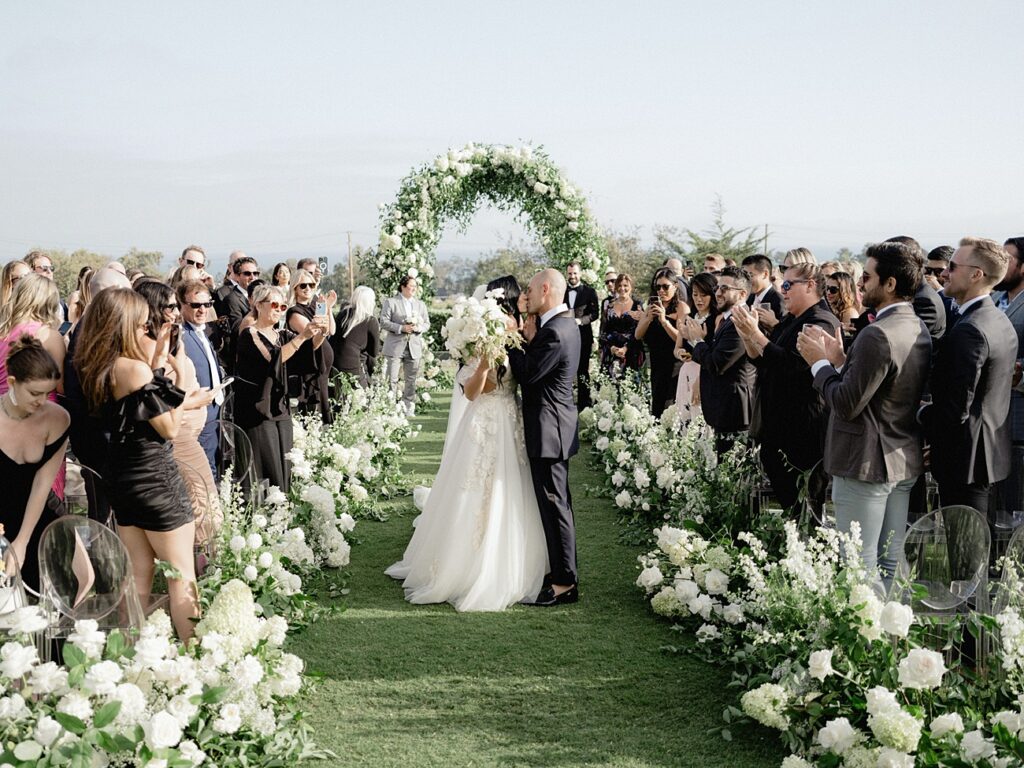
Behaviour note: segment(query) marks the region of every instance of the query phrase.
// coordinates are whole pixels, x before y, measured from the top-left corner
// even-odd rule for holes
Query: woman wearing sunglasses
[[[687,313],[686,305],[678,301],[675,274],[670,269],[662,268],[656,272],[651,284],[651,296],[647,311],[641,316],[634,334],[636,339],[646,342],[649,352],[651,384],[651,408],[653,416],[660,417],[666,407],[675,400],[678,378],[677,360],[674,355],[675,342],[678,335],[677,325],[678,315]]]
[[[856,288],[852,276],[845,272],[839,271],[827,276],[826,283],[826,297],[829,307],[839,320],[844,332],[844,346],[848,347],[853,335],[853,320],[859,317],[857,306]]]
[[[238,337],[235,367],[235,423],[245,430],[252,443],[256,476],[286,491],[289,479],[285,464],[285,455],[292,449],[292,424],[287,387],[287,362],[305,346],[319,347],[323,344],[325,324],[319,317],[308,323],[298,335],[289,329],[278,330],[279,323],[287,307],[285,294],[279,287],[263,284],[255,290],[252,297],[252,311],[255,321]]]
[[[331,369],[334,362],[334,350],[330,344],[322,344],[318,347],[306,346],[295,357],[289,366],[289,395],[298,400],[299,413],[313,413],[319,411],[324,423],[330,423],[332,419],[328,388]],[[297,269],[292,280],[292,306],[288,308],[286,315],[286,325],[293,333],[301,333],[307,325],[317,317],[317,307],[320,303],[322,311],[320,316],[325,322],[325,333],[327,337],[334,336],[335,322],[332,310],[337,300],[334,290],[325,296],[317,294],[317,282],[311,273],[303,269]]]

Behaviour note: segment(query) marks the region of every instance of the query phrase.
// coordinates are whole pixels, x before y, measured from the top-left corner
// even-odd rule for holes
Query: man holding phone
[[[185,352],[195,366],[198,381],[201,387],[216,390],[214,401],[207,407],[206,422],[198,438],[215,478],[218,476],[216,462],[219,439],[217,423],[224,400],[223,378],[216,352],[218,332],[215,325],[211,323],[213,302],[209,290],[205,284],[199,281],[187,281],[178,286],[177,296],[183,321],[182,336]]]

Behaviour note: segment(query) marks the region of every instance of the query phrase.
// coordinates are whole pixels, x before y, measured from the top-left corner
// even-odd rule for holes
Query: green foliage
[[[674,257],[681,259],[684,263],[691,262],[698,271],[705,256],[712,253],[717,253],[727,259],[733,259],[738,265],[746,257],[762,251],[764,244],[763,236],[756,233],[755,227],[736,227],[728,226],[725,221],[725,207],[720,197],[716,197],[712,205],[713,217],[712,227],[702,233],[684,227],[664,226],[656,228],[655,235],[656,244],[653,252],[665,258]]]

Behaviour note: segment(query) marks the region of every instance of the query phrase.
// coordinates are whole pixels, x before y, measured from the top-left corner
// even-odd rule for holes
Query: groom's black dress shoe
[[[579,602],[578,586],[574,585],[566,591],[556,595],[551,587],[541,591],[537,599],[533,604],[540,607],[551,607]]]

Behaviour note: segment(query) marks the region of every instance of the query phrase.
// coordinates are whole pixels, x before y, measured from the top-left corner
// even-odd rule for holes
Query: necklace
[[[26,414],[19,416],[13,415],[8,409],[8,397],[0,397],[0,408],[6,416],[14,421],[23,421],[31,414]]]

